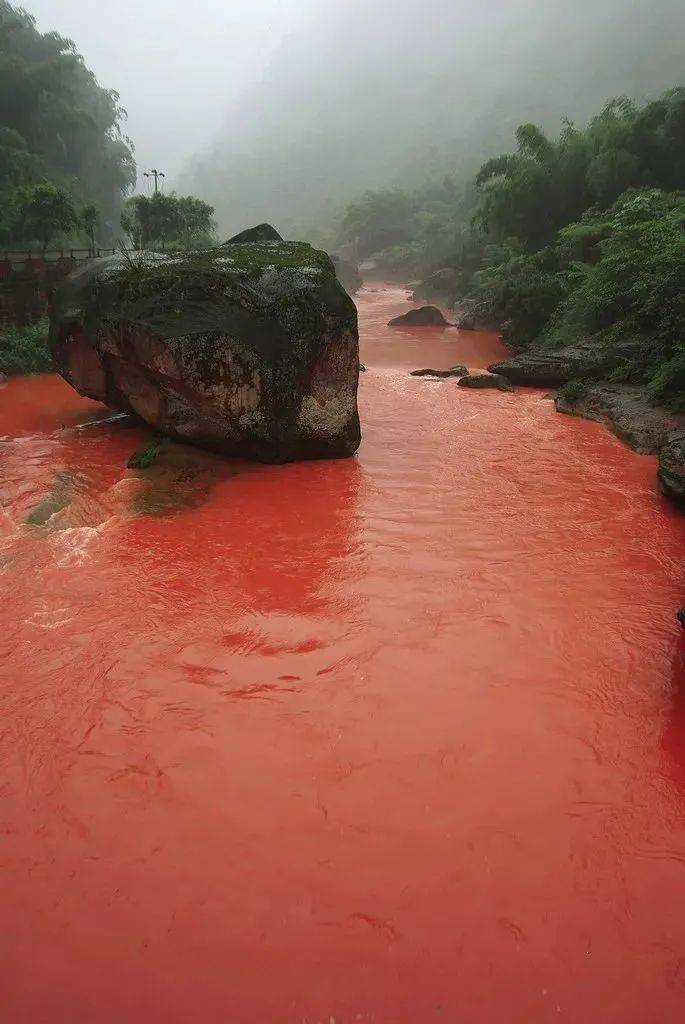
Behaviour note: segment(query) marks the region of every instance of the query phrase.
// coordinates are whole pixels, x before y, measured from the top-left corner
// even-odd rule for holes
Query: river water
[[[655,490],[655,459],[633,455],[597,424],[560,416],[541,392],[474,392],[407,374],[421,366],[484,365],[501,353],[494,334],[387,329],[387,319],[408,307],[403,290],[366,287],[358,297],[364,363],[359,399],[365,437],[357,459],[273,467],[192,459],[145,482],[123,468],[142,436],[125,423],[92,424],[106,414],[55,378],[14,379],[0,393],[0,679],[0,1017],[4,1024],[349,1024],[527,1024],[563,1020],[588,1024],[680,1024],[685,1018],[685,649],[673,614],[685,595],[682,567],[685,526]]]

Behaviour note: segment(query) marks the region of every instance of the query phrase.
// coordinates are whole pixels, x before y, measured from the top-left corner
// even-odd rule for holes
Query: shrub
[[[599,245],[599,259],[593,266],[583,265],[578,283],[556,312],[546,334],[551,343],[562,343],[569,338],[598,335],[599,340],[610,345],[636,338],[655,339],[654,354],[660,361],[669,358],[673,347],[685,334],[685,229],[685,201],[681,195],[644,189],[627,192],[614,206],[609,217],[610,233]]]
[[[661,365],[653,375],[648,387],[648,392],[651,398],[656,401],[672,401],[685,393],[685,345],[681,345],[670,359]]]
[[[154,435],[146,445],[139,449],[130,456],[127,463],[127,468],[143,470],[149,468],[157,459],[162,449],[163,443],[163,438]]]
[[[25,326],[0,326],[0,373],[7,375],[49,373],[53,368],[52,358],[48,346],[48,322],[46,318]]]
[[[533,255],[515,255],[510,251],[498,249],[494,255],[495,260],[475,275],[469,297],[472,301],[475,318],[479,323],[502,327],[508,342],[515,348],[525,348],[539,336],[553,312],[564,297],[566,288],[554,251],[544,250]]]

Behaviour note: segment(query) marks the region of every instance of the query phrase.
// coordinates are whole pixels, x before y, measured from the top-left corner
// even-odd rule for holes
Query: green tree
[[[80,220],[81,226],[88,238],[91,253],[94,257],[96,250],[96,232],[100,219],[100,215],[98,207],[94,204],[90,203],[85,206],[81,211]]]
[[[199,198],[193,196],[177,197],[179,236],[185,249],[189,249],[212,244],[216,229],[214,218],[214,208]]]
[[[121,220],[122,227],[129,236],[135,248],[193,248],[214,244],[214,233],[213,208],[196,197],[157,194],[151,197],[137,195],[127,201]]]
[[[19,216],[24,236],[29,239],[36,239],[41,243],[43,250],[47,249],[50,243],[57,236],[70,233],[76,226],[78,220],[72,199],[64,188],[46,182],[27,189],[22,193],[19,209]]]
[[[100,86],[71,41],[54,32],[43,34],[36,29],[35,21],[26,11],[0,0],[0,209],[0,228],[11,233],[16,241],[32,241],[21,237],[22,222],[12,214],[17,212],[19,188],[46,180],[68,189],[78,204],[95,203],[101,210],[104,229],[117,221],[124,197],[135,183],[136,171],[131,144],[122,129],[126,116],[116,93]]]

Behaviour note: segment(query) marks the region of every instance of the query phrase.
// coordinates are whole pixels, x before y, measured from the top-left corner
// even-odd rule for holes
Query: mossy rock
[[[406,313],[394,318],[389,322],[388,326],[395,327],[446,327],[451,326],[437,307],[433,306],[424,306],[417,309],[411,309]]]
[[[91,262],[68,277],[54,292],[51,315],[51,347],[60,373],[83,395],[125,412],[132,412],[161,434],[230,454],[270,462],[351,455],[359,445],[360,431],[356,400],[359,366],[356,307],[337,279],[330,257],[302,242],[254,241],[228,244],[206,251],[166,254],[143,252],[130,258],[122,254]]]
[[[266,222],[242,231],[235,235],[224,244],[241,243],[261,242],[268,241],[283,241],[282,237],[274,227]]]

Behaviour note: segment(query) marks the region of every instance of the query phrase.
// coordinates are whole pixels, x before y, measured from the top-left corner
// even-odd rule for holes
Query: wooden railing
[[[98,247],[94,249],[59,249],[42,251],[28,250],[10,250],[0,251],[0,324],[6,323],[25,324],[46,315],[48,307],[48,290],[78,265],[96,257],[110,256],[118,250]]]
[[[73,248],[69,249],[35,250],[10,250],[0,251],[0,268],[15,270],[41,268],[45,266],[59,264],[65,261],[72,263],[84,262],[94,257],[112,256],[117,250],[110,248],[98,247],[94,249],[81,249]]]

